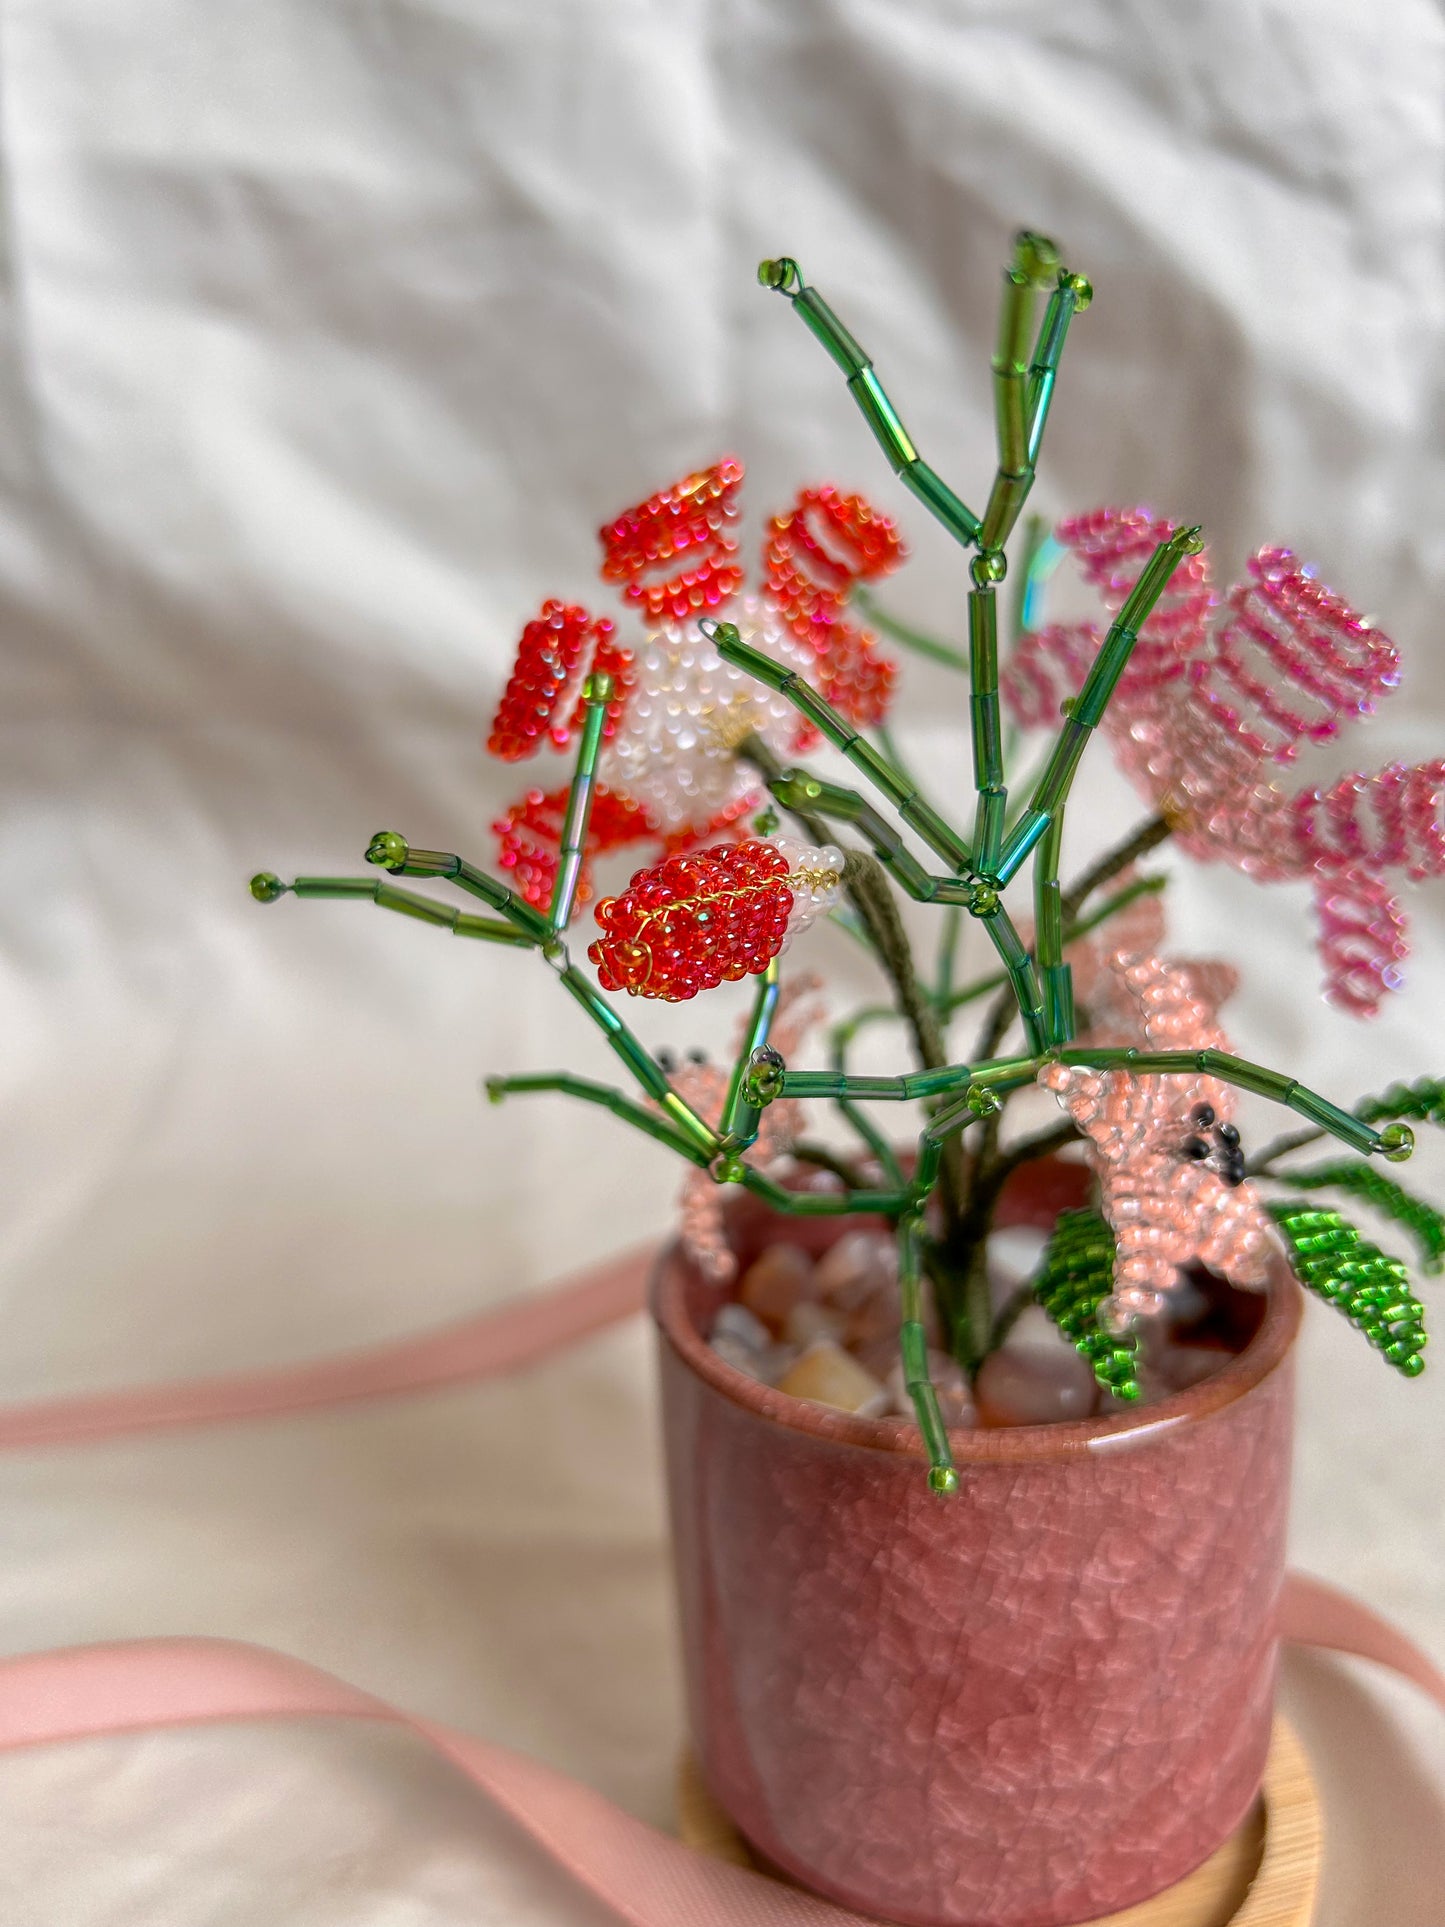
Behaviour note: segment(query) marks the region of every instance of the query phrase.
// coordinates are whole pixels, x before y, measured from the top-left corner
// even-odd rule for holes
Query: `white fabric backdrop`
[[[598,522],[725,448],[747,459],[751,532],[805,480],[837,478],[900,516],[916,550],[894,606],[956,629],[964,586],[957,556],[892,480],[826,358],[752,276],[760,254],[793,251],[870,347],[928,458],[977,499],[991,464],[987,364],[997,273],[1015,226],[1053,231],[1099,292],[1073,337],[1036,500],[1052,512],[1139,498],[1204,523],[1228,571],[1265,540],[1296,545],[1403,645],[1409,683],[1333,766],[1439,754],[1445,685],[1439,650],[1445,30],[1431,5],[948,5],[945,0],[531,0],[2,0],[1,588],[4,598],[4,1320],[0,1389],[8,1397],[298,1357],[451,1318],[665,1227],[676,1176],[664,1153],[554,1099],[489,1111],[475,1087],[483,1070],[611,1067],[538,968],[350,905],[255,907],[243,886],[253,868],[353,872],[374,828],[489,858],[488,822],[526,779],[485,762],[478,746],[521,623],[547,592],[593,600]],[[202,1630],[262,1639],[575,1771],[637,1811],[664,1821],[679,1726],[645,1332],[636,1327],[516,1385],[341,1415],[0,1461],[0,1639],[8,1651],[114,1635]],[[589,1905],[399,1738],[281,1728],[88,1745],[0,1763],[0,1916],[77,1927],[590,1922]],[[1445,1651],[1440,1378],[1401,1384],[1339,1323],[1316,1311],[1306,1341],[1295,1554]],[[1331,1798],[1325,1922],[1438,1927],[1445,1888],[1445,1735],[1402,1689],[1303,1661],[1288,1684]],[[1364,1030],[1320,1003],[1300,893],[1192,870],[1174,888],[1181,937],[1244,963],[1237,1042],[1344,1097],[1444,1062],[1445,889],[1416,893],[1410,991]],[[962,782],[958,686],[909,664],[900,730],[939,788]],[[655,1039],[723,1041],[737,998],[650,1020]],[[1129,804],[1096,752],[1097,835],[1127,823]],[[841,939],[816,948],[848,995],[869,987]]]

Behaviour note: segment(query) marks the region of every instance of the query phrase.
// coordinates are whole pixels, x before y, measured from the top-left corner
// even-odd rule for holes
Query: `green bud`
[[[1415,1142],[1413,1130],[1407,1125],[1397,1120],[1386,1125],[1379,1134],[1379,1149],[1388,1162],[1406,1162],[1413,1153]]]
[[[272,903],[286,893],[289,887],[274,874],[262,871],[251,878],[249,886],[251,894],[259,903]]]
[[[395,832],[383,831],[373,837],[367,850],[365,860],[369,863],[381,866],[394,873],[403,870],[409,855],[409,846],[406,840]]]

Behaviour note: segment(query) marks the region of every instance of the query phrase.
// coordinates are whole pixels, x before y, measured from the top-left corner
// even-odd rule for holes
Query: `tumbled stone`
[[[818,1261],[815,1281],[816,1296],[849,1312],[870,1297],[879,1287],[897,1283],[896,1249],[890,1236],[873,1231],[853,1230],[843,1234]]]
[[[772,1335],[768,1328],[754,1312],[741,1303],[730,1301],[721,1307],[713,1321],[712,1334],[713,1339],[724,1336],[734,1339],[747,1348],[759,1354],[763,1353],[772,1343]]]
[[[821,1340],[807,1349],[778,1381],[778,1389],[794,1396],[863,1416],[880,1416],[887,1406],[887,1393],[882,1384],[845,1350],[828,1340]]]
[[[842,1344],[847,1326],[847,1316],[835,1308],[816,1301],[805,1299],[795,1304],[789,1312],[783,1330],[783,1336],[791,1344],[804,1348],[822,1339]]]
[[[1024,1313],[1006,1343],[985,1359],[974,1380],[973,1396],[981,1423],[996,1426],[1054,1423],[1091,1416],[1099,1392],[1091,1367],[1039,1312],[1050,1337],[1046,1339],[1033,1321],[1031,1311]]]
[[[774,1333],[782,1331],[792,1307],[804,1300],[817,1297],[814,1262],[807,1253],[795,1245],[783,1243],[768,1246],[743,1275],[739,1287],[739,1301]]]

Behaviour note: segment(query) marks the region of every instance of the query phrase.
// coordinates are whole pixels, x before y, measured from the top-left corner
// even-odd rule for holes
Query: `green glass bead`
[[[757,277],[760,285],[770,290],[787,293],[801,281],[801,273],[795,261],[787,256],[773,259],[765,259],[758,264]]]
[[[1086,277],[1081,274],[1065,271],[1060,273],[1059,286],[1073,295],[1075,312],[1082,313],[1087,310],[1093,299],[1093,286]]]
[[[366,852],[366,862],[386,868],[394,873],[401,871],[408,860],[409,846],[406,840],[396,832],[382,831],[373,837]]]
[[[754,817],[752,825],[755,834],[761,837],[769,837],[779,826],[781,820],[776,809],[769,805]]]
[[[970,575],[976,587],[981,588],[1003,582],[1007,573],[1007,559],[1001,549],[990,549],[977,554],[970,563]]]
[[[280,878],[272,873],[262,872],[251,877],[249,887],[253,898],[262,903],[274,902],[287,892],[289,886],[283,883]]]
[[[717,1183],[723,1184],[742,1183],[745,1173],[745,1164],[740,1156],[733,1154],[725,1154],[716,1159],[711,1168],[711,1173]]]
[[[755,1108],[765,1108],[783,1094],[785,1068],[785,1060],[779,1052],[767,1046],[761,1046],[752,1053],[749,1066],[742,1079],[742,1089],[747,1102]]]
[[[1382,1155],[1390,1162],[1404,1162],[1410,1158],[1414,1150],[1415,1138],[1412,1129],[1406,1124],[1396,1121],[1386,1125],[1380,1133],[1380,1147]]]
[[[952,1495],[958,1491],[960,1483],[959,1474],[953,1466],[935,1466],[930,1467],[928,1475],[928,1484],[931,1491],[941,1495]]]
[[[1002,1101],[994,1091],[986,1087],[971,1083],[966,1089],[964,1097],[968,1109],[976,1116],[980,1118],[996,1115],[1002,1108]]]
[[[997,888],[984,881],[978,881],[971,887],[967,906],[970,914],[976,917],[988,918],[997,914],[1000,908],[1000,897]]]
[[[584,679],[581,692],[583,700],[588,703],[605,703],[611,701],[615,691],[615,678],[607,671],[593,671]]]

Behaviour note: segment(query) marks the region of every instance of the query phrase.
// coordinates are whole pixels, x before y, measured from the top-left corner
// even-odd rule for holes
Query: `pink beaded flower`
[[[602,528],[603,577],[642,620],[644,634],[624,642],[612,621],[578,606],[550,600],[526,627],[487,742],[490,752],[509,762],[568,747],[582,726],[581,682],[593,669],[610,672],[617,688],[606,719],[587,857],[645,844],[676,855],[723,835],[742,835],[744,822],[767,800],[755,772],[736,757],[737,744],[753,733],[787,759],[811,745],[813,734],[786,699],[723,661],[697,621],[726,612],[746,641],[816,682],[830,701],[859,726],[880,721],[891,697],[894,666],[877,652],[874,637],[845,620],[845,601],[856,582],[877,579],[898,566],[906,552],[892,523],[862,500],[826,485],[802,490],[790,509],[767,525],[760,596],[743,596],[735,533],[742,463],[728,457],[658,493]],[[498,820],[499,860],[529,904],[545,907],[555,878],[567,790],[535,787]],[[590,874],[584,870],[578,905],[591,896]]]
[[[685,1249],[706,1278],[717,1284],[730,1283],[736,1272],[736,1260],[726,1235],[725,1205],[728,1187],[719,1186],[706,1171],[694,1169],[685,1177],[679,1200],[681,1235]],[[782,984],[772,1030],[772,1044],[784,1057],[791,1058],[810,1030],[822,1019],[821,979],[803,973]],[[774,1100],[760,1115],[758,1139],[742,1154],[747,1163],[764,1172],[785,1158],[801,1131],[802,1106],[795,1098]],[[716,1125],[721,1116],[729,1079],[728,1069],[711,1062],[686,1063],[670,1075],[671,1086],[696,1113]],[[746,1028],[739,1027],[739,1045]]]
[[[1247,578],[1216,599],[1206,552],[1187,558],[1149,619],[1103,720],[1122,768],[1153,807],[1170,817],[1179,844],[1198,861],[1226,861],[1263,882],[1306,877],[1313,885],[1327,997],[1356,1016],[1374,1015],[1384,994],[1399,987],[1406,949],[1404,917],[1385,880],[1392,871],[1418,879],[1445,874],[1445,759],[1346,775],[1328,786],[1287,788],[1280,776],[1306,745],[1330,742],[1348,720],[1367,714],[1400,680],[1394,645],[1284,548],[1266,548],[1249,560]],[[1054,724],[1062,702],[1076,692],[1101,640],[1096,624],[1051,624],[1022,636],[1001,682],[1005,703],[1024,726]],[[1118,611],[1153,548],[1174,526],[1140,509],[1103,509],[1061,524],[1056,534],[1111,612]]]
[[[1116,1247],[1115,1290],[1099,1311],[1104,1324],[1118,1331],[1161,1309],[1183,1266],[1198,1260],[1249,1288],[1264,1285],[1274,1230],[1244,1175],[1231,1087],[1210,1076],[1141,1076],[1125,1070],[1099,1071],[1053,1064],[1039,1075],[1085,1137]],[[1234,972],[1223,964],[1163,960],[1156,952],[1163,922],[1155,898],[1110,926],[1108,937],[1075,946],[1070,952],[1087,1027],[1079,1043],[1158,1050],[1231,1049],[1216,1019],[1217,1006],[1234,988]]]

